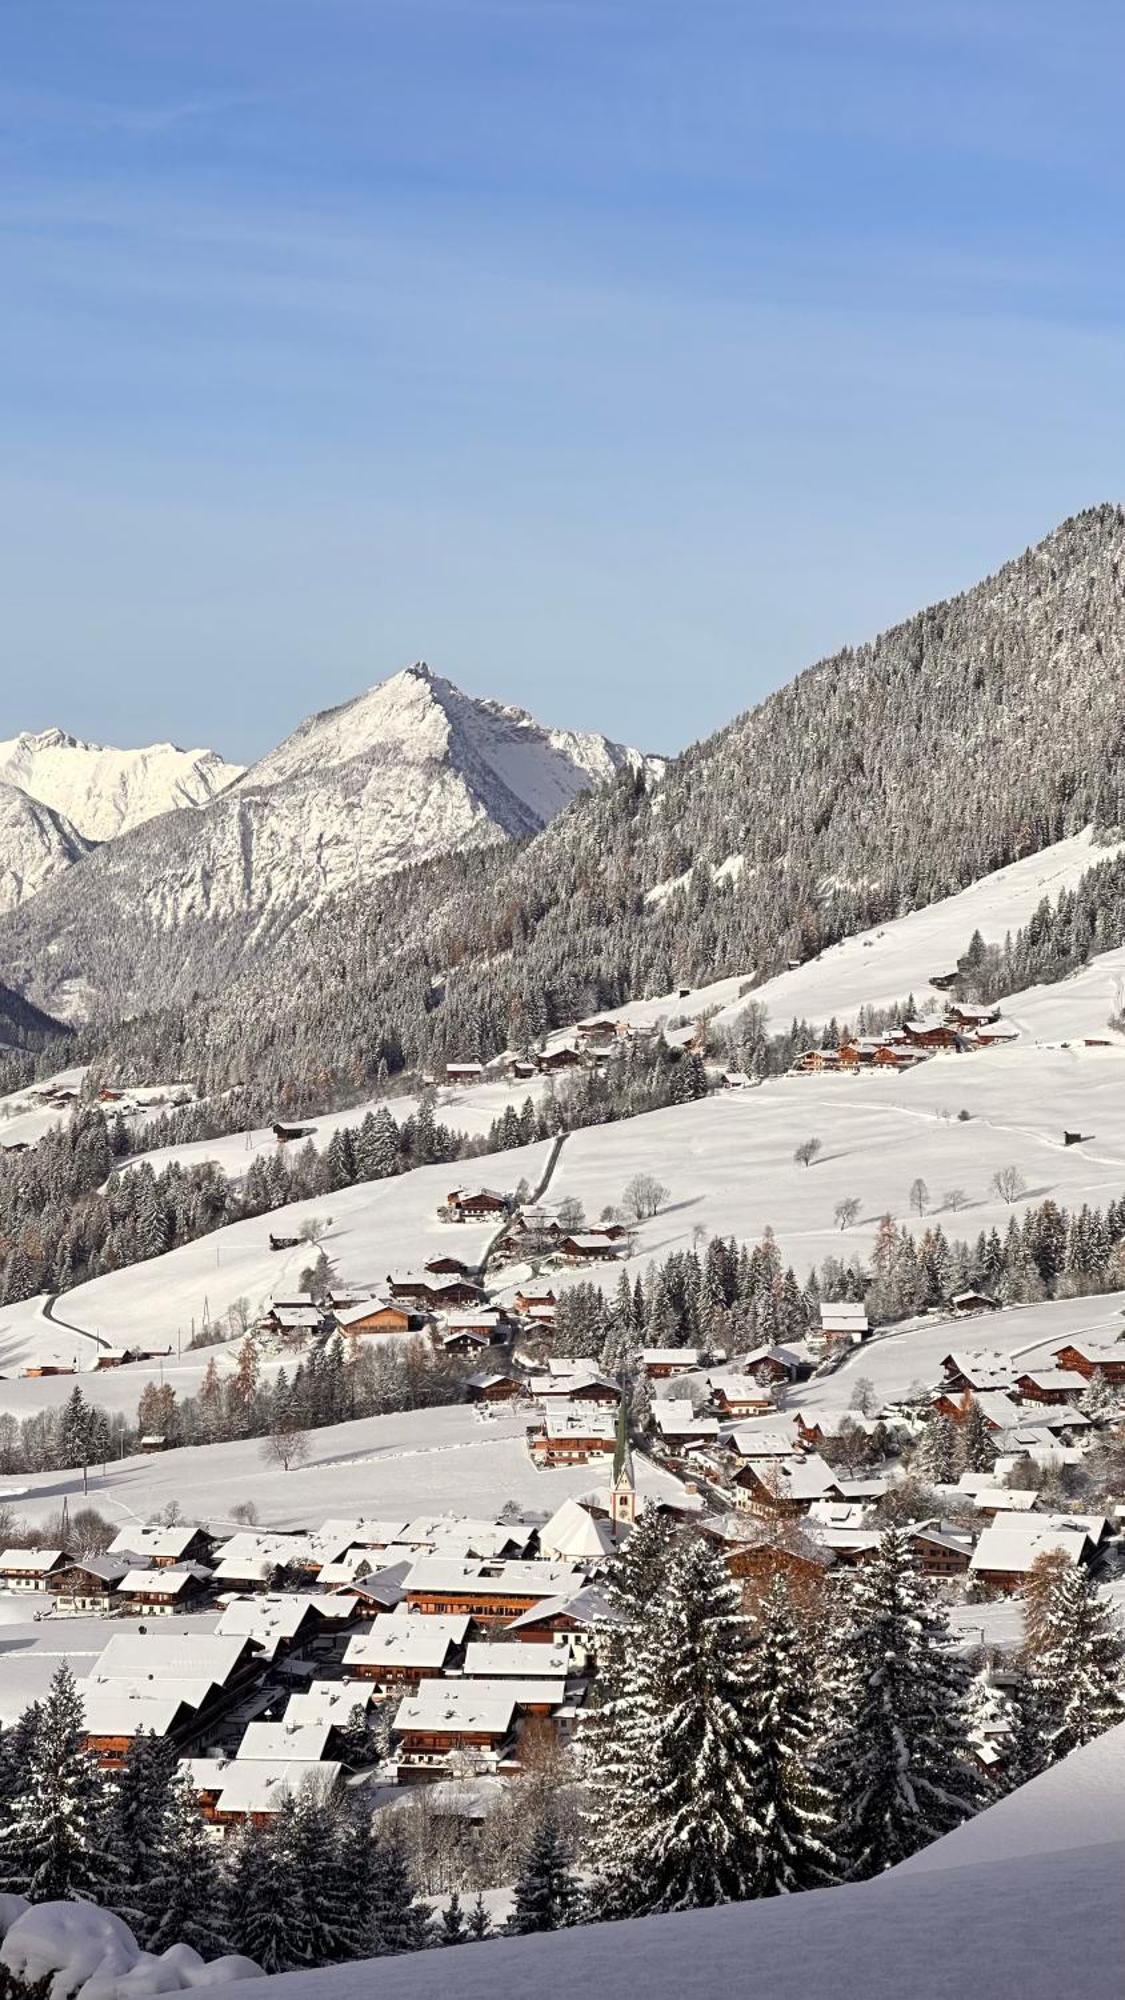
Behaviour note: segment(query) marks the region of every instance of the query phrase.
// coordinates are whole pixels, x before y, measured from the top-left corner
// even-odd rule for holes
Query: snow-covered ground
[[[1100,861],[1122,852],[1122,845],[1097,846],[1087,831],[1007,866],[957,894],[833,946],[813,960],[764,982],[752,995],[741,993],[752,971],[681,994],[672,992],[610,1010],[612,1016],[644,1026],[672,1018],[694,1019],[705,1009],[719,1009],[719,1022],[733,1021],[751,997],[766,1007],[773,1030],[782,1030],[796,1017],[817,1025],[834,1017],[853,1020],[861,1005],[891,1006],[912,992],[921,1007],[931,995],[930,976],[952,970],[978,928],[987,942],[1002,943],[1005,933],[1026,923],[1045,896],[1052,900]],[[1106,1010],[1096,992],[1082,998],[1082,1018],[1064,1033],[1104,1032]]]
[[[536,1103],[548,1087],[548,1078],[539,1077],[513,1084],[501,1080],[475,1085],[439,1086],[434,1100],[436,1121],[474,1138],[486,1135],[494,1121],[511,1108],[520,1111],[530,1095]],[[152,1150],[143,1154],[143,1162],[159,1173],[171,1160],[184,1167],[212,1161],[234,1182],[244,1177],[255,1158],[271,1158],[279,1148],[271,1126],[206,1140]],[[356,1129],[368,1114],[387,1109],[399,1126],[418,1109],[418,1094],[409,1094],[387,1095],[318,1117],[293,1121],[310,1134],[318,1149],[325,1149],[336,1129]],[[461,1164],[460,1178],[471,1181],[476,1174],[472,1161]]]
[[[568,1495],[579,1495],[604,1485],[609,1463],[540,1469],[531,1463],[525,1441],[526,1412],[507,1410],[480,1416],[474,1406],[461,1405],[365,1419],[308,1433],[308,1462],[286,1472],[265,1461],[261,1439],[186,1448],[125,1460],[92,1470],[84,1503],[81,1473],[29,1475],[0,1484],[0,1499],[29,1520],[56,1513],[65,1493],[71,1505],[89,1504],[113,1519],[147,1521],[174,1500],[188,1517],[232,1525],[231,1508],[252,1499],[264,1528],[315,1527],[331,1516],[454,1513],[491,1519],[510,1501],[532,1514],[550,1515]],[[683,1499],[683,1489],[674,1477],[638,1458],[636,1465],[638,1490]]]
[[[1006,1229],[1012,1211],[989,1185],[998,1169],[1015,1164],[1024,1178],[1027,1200],[1102,1203],[1125,1192],[1125,1050],[1011,1048],[937,1057],[907,1074],[810,1075],[773,1080],[754,1091],[734,1092],[570,1135],[551,1186],[552,1199],[576,1196],[593,1222],[605,1205],[619,1202],[626,1184],[636,1173],[651,1173],[670,1191],[668,1204],[640,1230],[634,1268],[691,1244],[697,1230],[755,1241],[768,1224],[800,1276],[829,1255],[867,1255],[884,1213],[916,1229],[924,1225],[910,1206],[910,1188],[919,1176],[929,1188],[929,1211],[949,1236],[975,1237],[981,1229]],[[833,1219],[836,1204],[852,1196],[862,1203],[858,1222],[842,1233]],[[811,1135],[821,1138],[823,1150],[811,1168],[794,1162],[795,1146]],[[1064,1148],[1063,1128],[1091,1135],[1082,1144]],[[955,1188],[964,1191],[964,1206],[955,1211],[944,1199]]]
[[[138,1363],[96,1374],[97,1397],[104,1407],[133,1410],[144,1382],[178,1369],[178,1386],[187,1389],[199,1380],[212,1349],[185,1354],[193,1333],[207,1318],[214,1324],[240,1298],[255,1317],[274,1295],[290,1290],[317,1252],[307,1243],[282,1253],[269,1250],[269,1234],[296,1235],[303,1222],[332,1217],[322,1245],[341,1283],[378,1290],[389,1274],[420,1269],[427,1259],[448,1250],[469,1262],[480,1258],[493,1231],[489,1226],[442,1223],[437,1206],[466,1175],[456,1164],[425,1168],[390,1180],[367,1183],[235,1224],[167,1254],[93,1280],[64,1294],[53,1308],[59,1318],[113,1345],[172,1350],[163,1363]],[[53,1360],[73,1365],[76,1355],[91,1367],[97,1350],[79,1334],[46,1321],[41,1300],[0,1310],[0,1367],[9,1378],[0,1382],[0,1408],[23,1413],[62,1401],[72,1385],[67,1378],[14,1379],[23,1368]],[[488,1158],[483,1172],[472,1162],[472,1178],[509,1191],[525,1178],[534,1187],[546,1167],[550,1142],[541,1143]]]

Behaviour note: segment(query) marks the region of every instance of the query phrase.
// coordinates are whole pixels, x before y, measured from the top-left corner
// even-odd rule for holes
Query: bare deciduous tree
[[[837,1203],[834,1210],[834,1217],[838,1230],[845,1231],[855,1223],[859,1216],[861,1208],[861,1201],[856,1197],[848,1197]]]
[[[993,1176],[991,1185],[995,1192],[1007,1205],[1011,1205],[1026,1192],[1026,1182],[1019,1168],[1013,1164],[999,1169]]]
[[[650,1174],[636,1174],[627,1184],[623,1192],[622,1201],[627,1214],[632,1215],[638,1222],[656,1215],[669,1198],[669,1190]]]
[[[802,1141],[795,1149],[793,1156],[795,1162],[810,1168],[823,1149],[823,1143],[820,1138],[812,1136]]]
[[[926,1181],[919,1175],[912,1183],[909,1192],[909,1199],[910,1205],[920,1217],[926,1213],[929,1203],[929,1191]]]
[[[951,1212],[959,1212],[968,1206],[968,1197],[964,1189],[960,1187],[954,1187],[945,1191],[942,1198],[943,1206]]]
[[[307,1435],[289,1419],[283,1418],[276,1423],[264,1441],[262,1455],[265,1462],[287,1471],[302,1464],[308,1459],[309,1447]]]

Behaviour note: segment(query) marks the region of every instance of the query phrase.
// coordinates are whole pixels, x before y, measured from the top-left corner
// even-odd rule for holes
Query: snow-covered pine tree
[[[174,1783],[146,1896],[150,1917],[147,1948],[158,1953],[177,1943],[188,1944],[207,1961],[231,1949],[223,1924],[222,1872],[219,1851],[207,1831],[192,1787],[185,1775]]]
[[[109,1798],[107,1782],[94,1758],[83,1747],[83,1708],[70,1667],[64,1663],[55,1674],[31,1739],[22,1784],[7,1805],[0,1831],[0,1863],[6,1878],[18,1857],[26,1860],[29,1871],[21,1890],[33,1903],[78,1897],[97,1902],[111,1896],[116,1873],[109,1841]]]
[[[372,1956],[391,1955],[418,1949],[424,1942],[428,1919],[426,1909],[417,1901],[403,1842],[396,1828],[381,1829],[374,1843],[371,1885]]]
[[[836,1801],[838,1866],[841,1876],[864,1878],[891,1866],[953,1828],[977,1809],[980,1793],[968,1752],[964,1670],[942,1645],[947,1633],[930,1587],[915,1569],[908,1534],[894,1527],[884,1534],[875,1558],[856,1572],[833,1633],[834,1659],[828,1672],[839,1723],[826,1754],[825,1779]]]
[[[997,1449],[981,1406],[975,1397],[970,1397],[965,1416],[959,1420],[957,1464],[960,1471],[985,1472],[992,1470],[997,1454]]]
[[[1054,1761],[1093,1739],[1113,1723],[1125,1720],[1125,1683],[1122,1676],[1125,1647],[1118,1621],[1084,1566],[1058,1567],[1049,1570],[1038,1609],[1036,1638],[1029,1665],[1029,1684],[1039,1709],[1043,1742],[1048,1761]]]
[[[288,1843],[279,1836],[276,1822],[260,1829],[247,1821],[236,1838],[228,1866],[226,1925],[233,1949],[254,1959],[268,1974],[296,1969],[306,1963],[301,1884],[295,1880]]]
[[[600,1739],[587,1825],[595,1882],[590,1902],[596,1916],[616,1916],[706,1906],[746,1896],[753,1885],[754,1847],[749,1625],[720,1551],[702,1537],[690,1537],[677,1546],[661,1590],[625,1655]]]
[[[484,1903],[482,1895],[479,1891],[470,1911],[467,1921],[467,1935],[471,1941],[482,1941],[492,1934],[492,1920],[489,1912]]]
[[[942,1485],[955,1484],[957,1477],[958,1442],[955,1427],[948,1417],[938,1414],[932,1418],[923,1431],[911,1462],[911,1471],[914,1476],[929,1484]]]
[[[106,1832],[119,1884],[113,1899],[115,1910],[131,1928],[139,1943],[146,1946],[164,1906],[164,1888],[156,1886],[179,1754],[171,1739],[142,1731],[133,1739],[115,1776]]]
[[[521,1935],[564,1928],[574,1921],[578,1900],[577,1887],[563,1839],[555,1816],[547,1811],[536,1830],[515,1886],[514,1907],[506,1929],[510,1935]]]
[[[799,1627],[789,1590],[782,1576],[775,1577],[760,1604],[750,1663],[754,1848],[754,1894],[765,1896],[825,1886],[836,1879],[836,1859],[829,1839],[834,1820],[833,1801],[817,1774],[816,1757],[819,1741],[817,1676],[808,1656],[812,1635]]]
[[[445,1946],[463,1943],[466,1939],[466,1921],[459,1894],[455,1889],[451,1895],[449,1902],[441,1912],[438,1941],[440,1945]]]

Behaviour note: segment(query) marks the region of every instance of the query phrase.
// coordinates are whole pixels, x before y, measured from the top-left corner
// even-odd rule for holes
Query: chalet
[[[264,1333],[292,1340],[314,1335],[319,1332],[323,1324],[324,1316],[322,1309],[314,1303],[293,1305],[273,1303],[258,1323]]]
[[[741,1462],[759,1461],[764,1463],[787,1461],[796,1456],[792,1430],[783,1425],[770,1425],[751,1423],[731,1432],[726,1441],[726,1447]]]
[[[1046,1553],[1056,1556],[1073,1566],[1091,1562],[1098,1542],[1086,1517],[1076,1518],[1006,1515],[998,1516],[982,1533],[970,1560],[969,1571],[982,1587],[995,1594],[1007,1594],[1022,1588],[1035,1562]]]
[[[458,1222],[506,1217],[512,1206],[508,1197],[494,1190],[483,1188],[459,1188],[451,1191],[447,1196],[444,1210],[438,1210],[443,1219]]]
[[[397,1771],[399,1783],[423,1782],[447,1774],[455,1758],[459,1768],[495,1769],[514,1749],[516,1703],[510,1688],[502,1683],[429,1681],[401,1701],[391,1727],[397,1743]]]
[[[211,1572],[201,1565],[189,1564],[178,1567],[158,1566],[130,1571],[121,1579],[118,1589],[118,1600],[129,1613],[165,1615],[188,1609],[208,1595]]]
[[[935,975],[930,975],[929,984],[938,991],[950,991],[957,985],[960,974],[955,970]]]
[[[682,1451],[719,1443],[719,1423],[717,1418],[698,1413],[689,1399],[677,1399],[654,1399],[652,1406],[652,1422],[662,1443],[673,1450]]]
[[[424,1268],[425,1274],[439,1277],[472,1278],[474,1267],[452,1254],[443,1254],[426,1261]]]
[[[445,1081],[452,1085],[479,1084],[484,1078],[484,1065],[476,1061],[447,1063],[445,1067]]]
[[[526,1392],[526,1385],[523,1377],[516,1372],[506,1370],[486,1371],[471,1376],[466,1385],[467,1401],[481,1403],[497,1403],[515,1400]]]
[[[621,1389],[618,1382],[582,1363],[550,1365],[547,1373],[533,1375],[527,1383],[528,1393],[543,1404],[556,1407],[586,1405],[605,1408],[617,1407],[621,1400]]]
[[[992,1296],[974,1289],[966,1289],[952,1295],[948,1303],[951,1310],[958,1316],[997,1311],[1001,1309],[999,1301]]]
[[[286,1144],[313,1137],[313,1128],[302,1126],[274,1123],[271,1129],[276,1142],[280,1145]]]
[[[959,1350],[946,1355],[941,1362],[944,1376],[943,1388],[960,1393],[1007,1392],[1013,1387],[1013,1366],[1008,1357],[998,1352],[974,1352]]]
[[[540,1422],[529,1428],[527,1435],[528,1449],[533,1462],[540,1466],[571,1465],[585,1464],[596,1458],[612,1457],[615,1449],[617,1424],[615,1416],[610,1412],[591,1408],[586,1411],[547,1407]]]
[[[931,1401],[931,1407],[935,1413],[946,1417],[957,1425],[967,1418],[975,1403],[991,1433],[1000,1434],[1013,1430],[1020,1424],[1021,1410],[1009,1395],[1000,1391],[983,1392],[975,1396],[968,1391],[956,1394],[950,1391],[940,1391]]]
[[[85,1745],[107,1766],[119,1765],[135,1737],[143,1731],[170,1737],[176,1747],[187,1750],[207,1739],[224,1716],[257,1685],[261,1671],[255,1648],[246,1637],[194,1633],[159,1633],[144,1631],[114,1635],[83,1685]]]
[[[722,1417],[743,1418],[768,1413],[775,1405],[769,1388],[751,1375],[709,1375],[708,1380],[712,1403]]]
[[[559,1253],[566,1262],[573,1264],[616,1261],[627,1249],[627,1238],[619,1231],[595,1231],[563,1235],[559,1242]]]
[[[387,1686],[416,1686],[424,1679],[437,1677],[462,1663],[471,1620],[468,1614],[422,1616],[398,1609],[389,1616],[379,1617],[349,1639],[343,1662],[346,1673]]]
[[[639,1357],[642,1368],[652,1381],[671,1379],[698,1370],[706,1358],[703,1351],[681,1347],[668,1348],[642,1348]]]
[[[400,1301],[377,1298],[368,1298],[348,1307],[340,1307],[333,1312],[335,1328],[348,1340],[371,1336],[402,1336],[409,1333],[418,1323],[418,1317]]]
[[[594,1649],[597,1629],[621,1622],[621,1615],[594,1586],[584,1585],[541,1602],[509,1622],[506,1628],[507,1638],[525,1644],[552,1644],[567,1643],[572,1663],[584,1664]]]
[[[73,1375],[77,1372],[74,1367],[61,1364],[43,1363],[28,1366],[22,1371],[25,1379],[41,1379]]]
[[[735,1473],[736,1505],[755,1513],[785,1517],[805,1515],[814,1500],[839,1490],[835,1475],[823,1459],[813,1453],[778,1461],[749,1460]]]
[[[298,1653],[315,1656],[335,1652],[341,1634],[357,1620],[357,1605],[351,1594],[333,1593],[280,1592],[236,1597],[227,1602],[216,1629],[219,1636],[252,1642],[265,1661],[277,1662]]]
[[[387,1274],[386,1291],[390,1301],[415,1305],[426,1312],[477,1304],[485,1296],[480,1285],[465,1278],[441,1276],[431,1273],[401,1275],[397,1277]]]
[[[549,1325],[554,1323],[557,1301],[555,1293],[549,1289],[522,1288],[516,1293],[514,1304],[517,1312],[542,1324]]]
[[[822,1302],[820,1313],[820,1332],[822,1343],[829,1345],[859,1345],[871,1329],[863,1302],[847,1301]]]
[[[585,1581],[584,1574],[570,1566],[531,1561],[469,1561],[440,1556],[419,1557],[405,1579],[406,1605],[429,1616],[468,1614],[475,1624],[486,1627],[502,1625],[566,1590],[577,1591]]]
[[[904,1023],[903,1030],[911,1046],[916,1049],[958,1051],[964,1047],[964,1039],[954,1027],[943,1023],[915,1020]]]
[[[946,1022],[952,1026],[967,1029],[978,1030],[998,1021],[1000,1016],[1000,1008],[998,1004],[990,1005],[974,1005],[956,1000],[947,1007]]]
[[[156,1567],[177,1567],[193,1563],[208,1564],[215,1546],[214,1539],[204,1528],[191,1524],[170,1525],[132,1524],[121,1530],[110,1545],[108,1554],[143,1558]]]
[[[617,1040],[622,1033],[628,1033],[626,1024],[609,1017],[597,1017],[577,1023],[576,1033],[579,1040],[585,1044],[610,1044]]]
[[[72,1560],[61,1549],[9,1548],[0,1555],[0,1581],[4,1588],[12,1591],[43,1592],[50,1588],[50,1578],[71,1564]]]
[[[968,1573],[972,1551],[972,1539],[940,1523],[927,1522],[916,1525],[909,1530],[911,1552],[916,1566],[924,1575],[939,1579],[956,1578]]]
[[[1074,1404],[1089,1388],[1088,1379],[1076,1370],[1057,1367],[1025,1372],[1016,1378],[1015,1389],[1022,1401],[1053,1406]]]
[[[563,1046],[553,1050],[541,1052],[536,1059],[539,1072],[547,1075],[570,1070],[581,1065],[582,1058],[578,1050],[570,1046]]]
[[[470,1355],[478,1355],[491,1344],[488,1335],[471,1327],[466,1327],[443,1332],[439,1337],[443,1352],[463,1357]]]
[[[276,1554],[235,1551],[219,1558],[212,1572],[212,1583],[218,1591],[234,1590],[240,1593],[251,1592],[268,1593],[274,1589],[283,1577],[283,1563]]]
[[[746,1372],[761,1382],[785,1383],[795,1381],[808,1374],[808,1363],[793,1350],[780,1345],[760,1347],[747,1354],[743,1363]]]
[[[778,1578],[783,1579],[792,1600],[800,1606],[811,1607],[819,1596],[827,1573],[835,1561],[831,1552],[812,1540],[802,1538],[803,1546],[787,1546],[784,1542],[728,1540],[723,1550],[727,1571],[744,1585],[744,1601],[749,1608],[763,1599]]]
[[[56,1615],[82,1615],[107,1612],[114,1606],[119,1585],[131,1566],[123,1559],[106,1556],[92,1556],[69,1561],[49,1575],[46,1588],[53,1594]]]
[[[188,1768],[190,1779],[200,1798],[203,1817],[220,1827],[236,1827],[247,1823],[264,1827],[306,1787],[315,1786],[317,1796],[330,1804],[343,1793],[344,1773],[341,1763],[333,1761],[280,1760],[275,1762],[262,1758],[237,1758],[226,1763],[215,1760],[222,1779],[217,1792],[206,1770],[207,1760],[192,1760]]]
[[[291,1713],[291,1703],[281,1720],[259,1720],[250,1722],[244,1730],[236,1752],[236,1762],[286,1761],[317,1765],[332,1754],[336,1732],[333,1722],[319,1716],[302,1719]]]
[[[498,1307],[480,1304],[448,1312],[445,1319],[445,1345],[449,1345],[450,1337],[465,1333],[476,1335],[487,1344],[503,1345],[516,1330],[514,1325]]]
[[[1061,1369],[1078,1373],[1087,1383],[1097,1375],[1110,1383],[1125,1383],[1125,1340],[1114,1343],[1093,1341],[1081,1336],[1074,1336],[1069,1342],[1054,1351],[1054,1360]]]

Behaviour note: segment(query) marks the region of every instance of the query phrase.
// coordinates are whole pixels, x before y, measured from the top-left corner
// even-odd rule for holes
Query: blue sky
[[[102,740],[206,742],[249,758],[299,720],[421,655],[465,687],[659,749],[706,733],[813,659],[977,578],[1082,505],[1125,495],[1123,15],[1104,4],[697,0],[17,0],[0,10],[0,533],[5,670],[0,735],[53,722]]]

